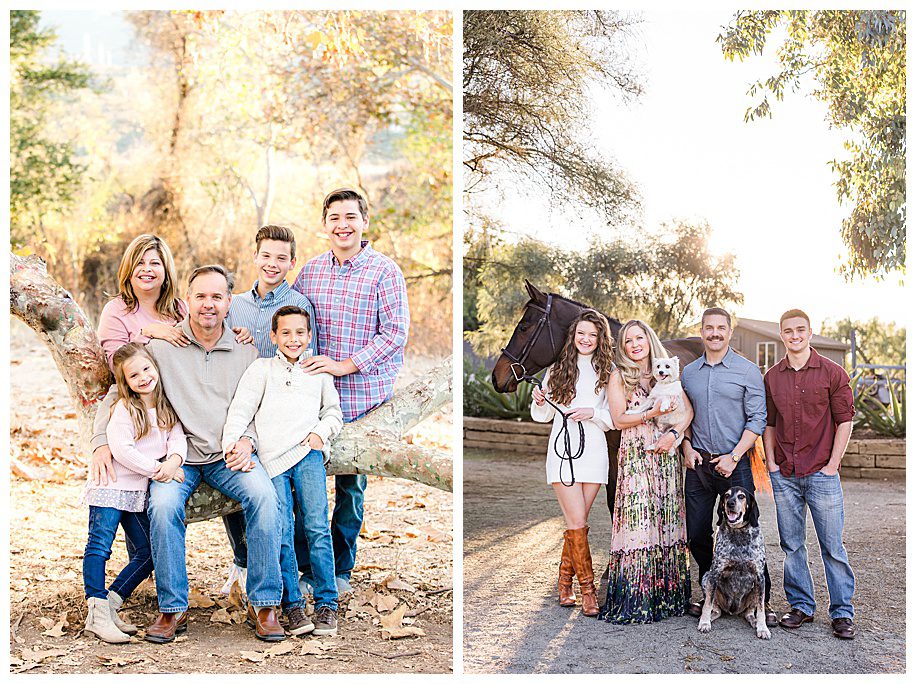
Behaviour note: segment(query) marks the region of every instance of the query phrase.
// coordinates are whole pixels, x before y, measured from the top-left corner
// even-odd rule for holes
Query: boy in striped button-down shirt
[[[298,306],[308,313],[311,321],[315,322],[315,314],[311,303],[306,296],[290,288],[286,280],[287,274],[296,264],[296,249],[295,236],[289,228],[275,225],[261,227],[256,235],[256,249],[253,260],[257,270],[257,279],[250,289],[233,296],[227,320],[231,327],[243,326],[249,330],[254,338],[253,342],[261,358],[273,358],[277,351],[277,345],[270,340],[271,323],[274,313],[284,306]],[[238,511],[223,518],[233,552],[234,560],[222,593],[228,595],[235,580],[239,579],[241,587],[245,588],[245,574],[247,566],[247,547],[244,534],[245,526],[244,515]],[[307,353],[317,354],[316,324],[312,323],[313,332]],[[304,542],[304,530],[297,515],[297,552]]]
[[[399,267],[388,257],[376,252],[361,236],[369,224],[368,207],[365,199],[355,189],[341,188],[330,193],[323,202],[322,227],[331,244],[331,249],[309,261],[294,280],[293,289],[306,295],[314,303],[318,330],[318,355],[303,362],[303,368],[312,373],[327,372],[334,376],[345,423],[354,421],[391,397],[398,372],[402,366],[409,325],[409,314],[405,280]],[[356,543],[362,524],[366,475],[342,475],[335,478],[336,491],[331,530],[335,557],[335,571],[340,594],[351,590],[349,582],[355,561]],[[303,580],[309,581],[305,569]]]

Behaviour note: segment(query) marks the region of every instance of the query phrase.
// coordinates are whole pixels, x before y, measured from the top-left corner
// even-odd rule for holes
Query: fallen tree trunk
[[[452,454],[405,443],[402,436],[410,429],[452,400],[452,366],[450,356],[423,377],[397,393],[392,399],[357,421],[345,425],[333,445],[328,474],[359,473],[407,479],[448,491],[452,488]],[[10,253],[11,288],[10,293],[11,313],[31,327],[46,344],[67,386],[77,410],[83,449],[87,454],[95,408],[110,386],[113,380],[92,324],[71,295],[48,275],[45,264],[38,256],[21,257]],[[209,519],[239,509],[237,504],[206,485],[201,485],[188,502],[187,522]]]

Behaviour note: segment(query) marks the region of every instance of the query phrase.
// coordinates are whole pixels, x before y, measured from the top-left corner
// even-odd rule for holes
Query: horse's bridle
[[[538,339],[543,327],[547,324],[552,308],[554,294],[548,294],[546,304],[543,308],[533,300],[526,305],[541,311],[542,315],[538,321],[534,331],[517,357],[509,352],[504,348],[500,350],[511,362],[510,369],[516,382],[529,381],[533,376],[527,372],[524,364],[533,346]],[[557,356],[557,350],[552,329],[547,325],[553,357]],[[520,375],[516,370],[516,366],[522,370]]]

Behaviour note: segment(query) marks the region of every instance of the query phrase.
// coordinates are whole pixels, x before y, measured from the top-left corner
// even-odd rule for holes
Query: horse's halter
[[[516,382],[529,381],[534,377],[527,372],[524,364],[534,345],[537,341],[542,330],[547,323],[552,309],[554,294],[548,294],[545,308],[541,306],[532,300],[527,306],[543,312],[532,334],[517,357],[509,352],[504,347],[501,351],[511,362],[510,369]],[[547,327],[552,351],[554,356],[558,354],[552,328],[548,325]],[[521,374],[517,373],[516,366],[521,370]]]
[[[558,354],[552,328],[547,325],[552,308],[553,294],[547,294],[546,307],[542,307],[532,300],[527,306],[540,310],[542,314],[532,334],[517,357],[510,353],[504,347],[500,352],[512,361],[510,368],[517,382],[528,382],[542,389],[542,381],[534,375],[528,373],[524,364],[545,325],[547,326],[551,348],[554,358]],[[576,482],[572,463],[583,455],[585,446],[585,436],[584,427],[581,422],[576,422],[579,433],[578,449],[576,453],[572,453],[568,422],[568,414],[559,406],[545,396],[545,401],[556,409],[562,418],[562,424],[553,444],[554,450],[560,461],[560,483],[570,488]],[[563,463],[568,463],[570,471],[570,481],[566,482],[563,478]],[[517,373],[516,366],[521,370],[521,374]],[[563,449],[562,454],[560,446],[562,441]]]

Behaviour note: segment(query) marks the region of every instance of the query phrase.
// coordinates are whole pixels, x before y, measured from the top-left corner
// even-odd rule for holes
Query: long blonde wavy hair
[[[123,402],[131,418],[135,433],[135,439],[139,439],[149,433],[151,427],[147,410],[140,396],[129,387],[125,376],[124,365],[128,360],[137,356],[145,357],[156,369],[158,374],[158,366],[143,344],[136,343],[127,343],[119,348],[115,353],[112,360],[119,401]],[[156,412],[158,427],[164,430],[170,430],[178,421],[177,415],[163,392],[160,377],[153,391],[154,405]]]
[[[625,341],[628,330],[633,326],[637,326],[643,331],[647,338],[650,346],[649,365],[650,371],[656,358],[669,358],[669,354],[662,344],[654,330],[647,324],[640,320],[632,319],[624,324],[618,335],[618,344],[615,350],[614,361],[621,374],[626,396],[629,397],[639,384],[641,371],[640,365],[628,357],[625,350]]]
[[[575,333],[577,325],[584,321],[592,323],[598,331],[598,339],[595,351],[591,358],[592,365],[598,376],[595,389],[596,395],[606,386],[613,368],[613,358],[614,340],[607,319],[596,310],[586,309],[579,314],[569,326],[564,344],[558,357],[551,369],[547,385],[552,400],[567,407],[575,398],[575,389],[578,378],[578,351],[575,345]]]
[[[134,271],[148,249],[156,249],[164,266],[164,278],[156,305],[157,312],[162,316],[181,321],[183,317],[179,302],[176,271],[173,256],[166,243],[159,237],[149,234],[142,234],[133,239],[125,251],[120,263],[117,276],[118,282],[118,293],[128,310],[133,311],[137,308],[138,302],[130,281]]]

